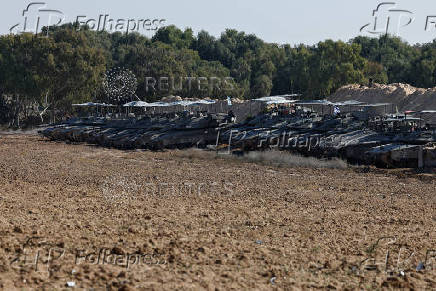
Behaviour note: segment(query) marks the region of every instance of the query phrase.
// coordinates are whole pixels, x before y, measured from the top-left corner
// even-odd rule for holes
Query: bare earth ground
[[[71,145],[46,141],[37,136],[10,135],[0,137],[0,289],[67,288],[68,284],[76,288],[115,289],[197,290],[258,289],[390,289],[395,288],[436,289],[436,180],[434,175],[407,174],[380,170],[283,168],[176,151],[162,152],[122,151],[83,145]]]

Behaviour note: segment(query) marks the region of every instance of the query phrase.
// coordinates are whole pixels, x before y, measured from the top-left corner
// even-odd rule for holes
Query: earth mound
[[[395,83],[387,85],[374,83],[371,87],[356,84],[346,85],[337,90],[337,92],[328,99],[333,102],[337,102],[349,100],[355,100],[368,103],[392,103],[398,112],[411,111],[436,110],[436,87],[427,89],[414,87],[408,84],[399,83]],[[432,123],[436,123],[436,114],[432,114],[432,116],[428,117]]]

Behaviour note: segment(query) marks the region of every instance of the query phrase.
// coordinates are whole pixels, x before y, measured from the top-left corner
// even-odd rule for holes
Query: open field
[[[329,288],[346,289],[380,289],[397,287],[434,290],[436,285],[436,175],[409,173],[405,170],[390,171],[371,169],[321,169],[270,165],[215,157],[206,153],[171,151],[164,152],[124,151],[81,145],[50,142],[34,135],[8,135],[0,137],[0,289],[44,287],[48,289],[67,287],[67,282],[77,288],[116,289],[201,289],[212,290]]]

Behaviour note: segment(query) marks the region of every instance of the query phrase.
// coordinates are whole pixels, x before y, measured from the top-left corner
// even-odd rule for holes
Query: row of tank
[[[357,119],[350,114],[342,117],[322,116],[324,117],[314,116],[301,117],[261,115],[251,120],[225,131],[220,135],[222,140],[243,152],[270,149],[291,151],[300,153],[304,155],[326,158],[339,157],[353,163],[362,164],[373,164],[385,167],[436,167],[436,131],[426,131],[420,130],[416,131],[392,132],[376,131],[369,128],[367,121]]]
[[[135,119],[117,120],[111,120],[90,118],[80,119],[73,119],[61,124],[40,131],[41,135],[50,139],[71,142],[84,142],[98,145],[106,147],[112,147],[122,149],[145,149],[156,150],[176,148],[189,148],[195,146],[205,145],[209,141],[216,138],[215,128],[220,127],[226,120],[227,116],[220,114],[197,116],[180,116],[168,114],[157,116],[144,118],[140,120]]]
[[[345,117],[319,116],[315,115],[299,116],[262,114],[238,124],[229,123],[229,116],[222,114],[208,114],[206,115],[162,115],[135,120],[76,119],[45,129],[39,133],[50,139],[71,142],[84,142],[122,149],[148,149],[155,150],[198,147],[219,149],[223,148],[227,151],[247,152],[273,149],[290,151],[323,158],[340,157],[354,163],[371,164],[387,167],[436,167],[436,131],[396,132],[380,132],[369,129],[366,122],[349,115]]]

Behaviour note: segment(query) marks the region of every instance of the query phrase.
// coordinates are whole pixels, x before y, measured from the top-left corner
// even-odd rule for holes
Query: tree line
[[[379,38],[357,37],[346,42],[327,40],[314,45],[281,45],[265,42],[254,35],[229,29],[216,38],[204,30],[195,35],[191,29],[182,30],[174,26],[169,26],[159,29],[151,39],[136,33],[126,34],[91,30],[86,27],[79,29],[72,24],[50,29],[48,34],[43,30],[42,36],[33,34],[7,35],[0,36],[0,124],[19,126],[23,123],[46,122],[49,116],[52,122],[56,117],[67,116],[71,111],[71,104],[94,100],[105,100],[102,84],[106,72],[115,67],[127,68],[134,73],[138,81],[137,94],[141,100],[152,102],[169,95],[178,95],[184,97],[208,97],[224,99],[227,95],[235,98],[248,99],[279,94],[300,93],[305,98],[324,98],[335,92],[341,86],[352,83],[367,84],[371,81],[382,83],[404,82],[419,87],[435,87],[436,53],[436,42],[424,44],[411,45],[395,37],[386,35]],[[212,80],[232,80],[233,84],[225,88],[215,85],[204,88],[197,86],[183,86],[187,78]],[[151,78],[158,80],[163,77],[181,85],[167,87],[165,91],[150,89],[149,82]]]

